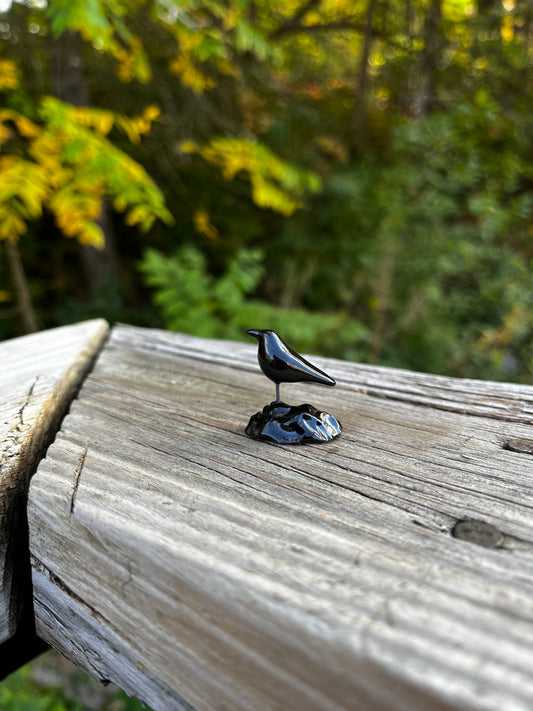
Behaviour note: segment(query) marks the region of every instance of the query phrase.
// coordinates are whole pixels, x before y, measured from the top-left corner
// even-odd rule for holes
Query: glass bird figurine
[[[246,332],[258,340],[258,363],[264,375],[275,383],[276,391],[276,399],[257,413],[251,417],[245,431],[250,438],[285,444],[299,444],[327,442],[337,437],[341,432],[341,425],[333,415],[318,410],[310,404],[290,406],[280,400],[280,384],[305,381],[334,387],[336,381],[293,350],[273,330],[251,329]]]

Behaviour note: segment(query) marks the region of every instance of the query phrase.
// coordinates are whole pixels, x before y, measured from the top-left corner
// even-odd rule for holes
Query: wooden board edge
[[[33,623],[31,576],[29,560],[28,530],[26,512],[29,483],[39,463],[56,434],[64,417],[83,382],[92,368],[110,333],[110,325],[103,319],[95,319],[88,322],[82,322],[71,327],[87,332],[86,340],[81,336],[82,346],[75,359],[61,374],[51,396],[41,406],[31,429],[19,438],[14,456],[9,456],[2,466],[2,478],[0,482],[2,499],[2,515],[0,519],[0,551],[4,566],[0,591],[0,660],[6,659],[6,664],[0,663],[0,679],[12,666],[9,656],[9,640],[17,635],[17,630],[29,628]],[[31,651],[32,644],[28,644],[28,660],[35,656]],[[21,411],[33,397],[31,389]],[[49,330],[52,333],[68,326]]]

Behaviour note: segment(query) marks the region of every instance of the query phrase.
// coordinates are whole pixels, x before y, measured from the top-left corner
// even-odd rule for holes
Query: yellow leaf
[[[8,156],[0,160],[0,203],[11,216],[16,216],[24,220],[40,216],[43,202],[48,192],[48,186],[45,173],[39,165],[15,156]]]
[[[12,134],[12,132],[2,123],[0,123],[0,145],[8,139]]]
[[[146,218],[148,214],[148,210],[143,206],[139,205],[129,211],[125,219],[127,225],[132,226],[141,222]]]
[[[209,215],[205,209],[199,209],[194,213],[193,218],[194,226],[199,233],[211,240],[215,240],[219,235],[218,231],[214,225],[210,221]]]
[[[21,136],[29,138],[33,138],[37,136],[41,133],[41,128],[36,124],[22,115],[20,115],[15,119],[15,123],[19,132]]]
[[[262,176],[256,174],[251,176],[253,197],[256,204],[262,207],[273,209],[286,216],[289,216],[302,206],[301,201],[293,199],[285,192],[281,190],[274,184],[270,181],[264,179]]]
[[[225,12],[223,22],[225,30],[231,30],[235,28],[238,23],[242,18],[242,12],[238,6],[237,8],[229,9]]]
[[[140,143],[140,136],[139,127],[137,121],[123,116],[117,116],[117,124],[126,134],[131,143],[136,144]]]
[[[117,70],[117,74],[120,80],[125,83],[129,83],[135,76],[135,59],[133,55],[124,51],[118,51],[114,53],[118,61]]]
[[[0,60],[0,89],[15,89],[19,87],[19,72],[15,63],[11,60]]]
[[[83,244],[90,245],[99,249],[103,248],[105,244],[105,236],[100,226],[92,222],[85,222],[77,237],[79,242]]]
[[[20,135],[24,137],[32,138],[38,135],[42,131],[35,123],[28,119],[17,111],[10,109],[4,109],[0,111],[0,127],[2,130],[2,136],[4,141],[7,136],[4,131],[10,131],[2,123],[6,121],[11,121],[15,124]]]
[[[208,76],[202,72],[194,65],[189,56],[183,54],[175,58],[169,63],[169,70],[173,73],[178,75],[183,85],[191,89],[197,94],[201,94],[215,86],[215,82]]]
[[[87,107],[72,107],[65,105],[61,107],[65,114],[65,118],[70,119],[74,122],[82,126],[86,126],[92,128],[99,134],[104,136],[109,133],[113,126],[115,118],[113,113],[109,111]]]
[[[160,108],[154,105],[149,105],[144,109],[143,114],[143,118],[147,121],[151,122],[157,119],[160,115]]]
[[[198,144],[191,140],[182,140],[178,145],[178,151],[182,153],[189,154],[195,153],[198,149]]]
[[[114,208],[119,212],[123,212],[126,210],[127,206],[127,201],[121,196],[117,196],[113,202],[113,204]]]
[[[501,36],[505,44],[509,44],[513,40],[514,36],[514,25],[512,16],[508,15],[503,18],[500,31],[501,32]]]
[[[20,235],[25,233],[27,229],[25,221],[15,214],[4,205],[0,210],[0,239],[6,239],[17,240]]]

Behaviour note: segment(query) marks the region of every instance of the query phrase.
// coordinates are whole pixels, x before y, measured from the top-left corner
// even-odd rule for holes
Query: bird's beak
[[[249,335],[257,338],[259,335],[259,330],[255,329],[251,329],[246,332]]]

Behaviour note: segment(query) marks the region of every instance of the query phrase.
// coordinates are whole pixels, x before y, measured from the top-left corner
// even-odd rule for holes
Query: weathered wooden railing
[[[111,680],[158,710],[196,709],[341,711],[464,710],[524,711],[533,709],[533,387],[453,379],[317,358],[312,359],[338,380],[334,390],[306,385],[286,386],[281,394],[292,403],[309,401],[337,415],[345,428],[340,438],[324,446],[282,447],[249,440],[242,432],[249,416],[272,399],[272,386],[257,370],[256,345],[205,340],[179,334],[106,324],[97,320],[0,344],[2,428],[0,499],[0,628],[4,657],[22,621],[35,618],[37,634],[99,680]],[[24,574],[31,557],[32,587]],[[29,552],[24,522],[29,523]]]

